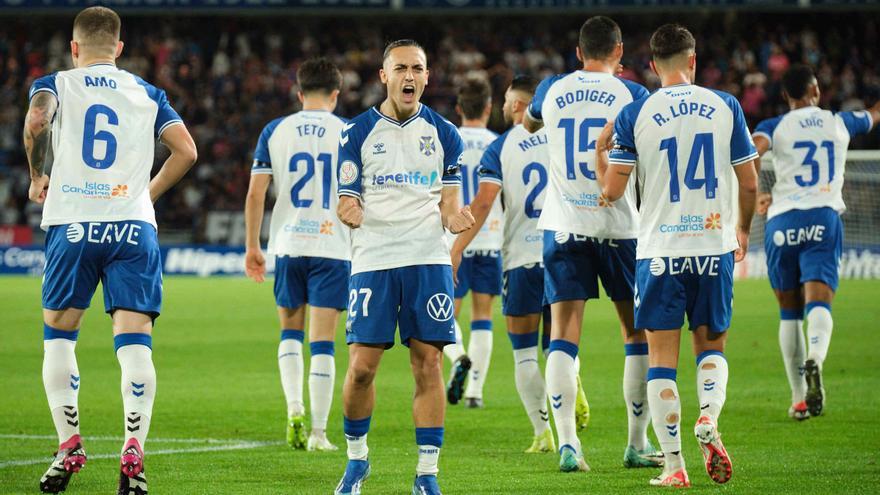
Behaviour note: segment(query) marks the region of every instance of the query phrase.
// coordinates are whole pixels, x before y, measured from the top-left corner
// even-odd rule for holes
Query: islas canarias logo
[[[128,198],[128,186],[124,184],[121,184],[114,187],[111,192],[111,197],[118,198]]]
[[[330,221],[331,220],[326,220],[321,224],[320,229],[320,234],[328,235],[332,235],[333,233],[334,222]]]
[[[709,213],[705,218],[705,228],[708,230],[716,230],[721,228],[721,220],[720,213]]]
[[[61,184],[61,192],[65,194],[71,194],[78,195],[83,198],[92,199],[102,199],[106,200],[115,199],[130,199],[128,184],[118,184],[114,185],[107,183],[85,181],[82,185]]]

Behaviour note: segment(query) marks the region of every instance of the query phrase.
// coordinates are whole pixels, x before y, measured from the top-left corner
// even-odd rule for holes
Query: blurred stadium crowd
[[[329,56],[343,71],[345,84],[336,113],[348,118],[381,101],[385,94],[377,73],[385,42],[402,37],[416,37],[427,49],[431,77],[423,101],[456,123],[454,103],[455,86],[466,77],[483,76],[491,81],[497,106],[490,127],[503,131],[500,109],[504,89],[515,73],[527,73],[541,77],[578,68],[574,50],[578,29],[588,14],[518,17],[301,17],[297,18],[233,17],[180,18],[123,16],[124,54],[118,65],[165,89],[171,101],[189,127],[199,147],[199,164],[157,207],[161,228],[192,232],[192,241],[203,241],[206,210],[239,210],[243,208],[253,147],[263,126],[271,119],[297,110],[295,72],[302,59],[317,55]],[[657,81],[650,72],[648,40],[654,27],[669,20],[684,23],[698,36],[698,84],[727,91],[739,97],[751,127],[763,118],[785,111],[779,79],[789,65],[800,60],[815,66],[823,93],[822,106],[836,110],[862,109],[880,97],[880,18],[855,14],[747,14],[730,12],[694,15],[615,15],[625,37],[624,76],[656,89]],[[31,18],[27,21],[7,18],[0,30],[0,224],[39,224],[39,206],[27,202],[28,173],[20,137],[29,86],[35,77],[69,67],[69,17]],[[853,148],[878,148],[878,132],[853,144]],[[157,152],[157,166],[166,155]]]

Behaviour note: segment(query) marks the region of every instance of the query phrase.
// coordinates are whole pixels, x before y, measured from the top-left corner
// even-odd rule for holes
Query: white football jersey
[[[738,184],[733,167],[750,161],[757,157],[740,105],[734,97],[726,93],[693,85],[678,85],[664,88],[623,108],[615,124],[615,146],[610,155],[610,163],[620,165],[635,166],[641,194],[640,217],[637,258],[701,256],[718,255],[734,251],[738,246],[735,229],[738,218]]]
[[[417,265],[451,264],[448,243],[439,208],[442,187],[447,186],[460,187],[459,164],[464,145],[455,126],[425,105],[420,105],[417,113],[402,123],[381,114],[377,108],[371,108],[346,124],[339,142],[339,194],[360,198],[365,211],[361,227],[352,231],[352,274],[363,272]]]
[[[108,62],[81,68],[57,72],[34,81],[29,94],[29,98],[40,92],[49,92],[58,99],[58,107],[51,125],[51,143],[54,159],[49,187],[43,210],[41,227],[79,222],[89,222],[134,220],[147,222],[156,226],[155,214],[148,189],[156,141],[166,128],[183,122],[168,102],[165,92]]]
[[[517,125],[505,133],[491,144],[481,159],[480,172],[480,181],[495,183],[501,186],[504,206],[504,243],[502,251],[502,262],[504,271],[535,263],[541,263],[543,259],[543,235],[538,229],[538,220],[545,202],[548,179],[547,165],[550,159],[546,133],[542,130],[530,135],[522,125]]]
[[[479,177],[478,170],[481,158],[488,146],[499,136],[486,128],[460,127],[459,132],[464,143],[460,172],[462,177],[462,183],[459,196],[460,205],[464,206],[470,204],[476,196],[479,184]],[[480,231],[468,246],[468,250],[500,250],[504,241],[503,234],[503,216],[500,198],[497,198],[492,207],[486,221]],[[454,243],[455,235],[450,233],[450,244]]]
[[[831,207],[841,213],[845,210],[842,194],[846,160],[846,153],[851,137],[869,132],[873,126],[871,114],[867,111],[834,113],[815,107],[805,107],[762,122],[757,126],[753,135],[767,138],[773,152],[776,181],[772,189],[773,200],[768,212],[768,219],[794,209],[809,209],[823,207]]]
[[[278,256],[304,256],[350,260],[349,231],[336,217],[337,191],[336,168],[339,138],[345,121],[331,113],[324,111],[303,111],[271,121],[262,131],[255,150],[251,174],[272,174],[277,198],[271,216],[268,252]]]
[[[528,110],[529,117],[543,122],[549,145],[550,156],[548,193],[539,222],[539,228],[603,238],[620,239],[631,239],[637,236],[637,221],[635,185],[629,186],[623,197],[610,204],[603,198],[595,176],[595,141],[607,121],[613,121],[625,105],[649,94],[643,86],[606,73],[576,71],[569,74],[553,76],[544,80],[537,88]]]

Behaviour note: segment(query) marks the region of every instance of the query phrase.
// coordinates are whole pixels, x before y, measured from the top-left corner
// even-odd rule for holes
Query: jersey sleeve
[[[170,126],[184,123],[181,118],[171,105],[164,90],[159,89],[137,76],[134,76],[137,83],[143,87],[150,99],[154,101],[158,108],[155,123],[154,132],[157,139]]]
[[[269,150],[269,141],[276,128],[282,119],[276,119],[265,126],[258,139],[254,152],[254,158],[251,170],[251,174],[272,174],[272,169],[271,158]]]
[[[482,155],[478,169],[479,183],[485,182],[494,183],[502,186],[503,178],[501,160],[501,153],[507,134],[505,134],[493,141]]]
[[[641,105],[637,102],[629,104],[622,109],[615,121],[614,128],[614,144],[609,154],[609,164],[628,166],[632,167],[636,165],[638,155],[635,142],[634,131],[636,121]]]
[[[759,156],[751,138],[751,137],[741,105],[732,95],[728,100],[728,104],[733,114],[733,123],[730,144],[730,151],[731,165],[735,166],[749,162]]]
[[[873,121],[870,112],[866,111],[858,111],[848,112],[840,112],[835,115],[839,118],[849,133],[850,137],[852,137],[870,132],[873,126]]]
[[[756,127],[752,135],[756,137],[758,136],[762,137],[768,141],[769,145],[768,149],[772,149],[773,140],[772,137],[776,128],[781,120],[781,117],[775,117],[761,121]]]
[[[547,93],[552,84],[561,76],[555,75],[546,78],[538,85],[531,101],[526,111],[528,115],[531,119],[539,122],[543,120],[542,111],[542,106]]]
[[[361,152],[361,148],[365,138],[366,124],[356,120],[344,125],[339,141],[337,173],[338,185],[337,196],[349,196],[360,198],[362,189],[361,184],[363,166]]]
[[[635,101],[646,97],[650,94],[648,90],[642,85],[632,81],[622,78],[618,78],[625,86],[629,90],[634,102]]]
[[[449,121],[443,121],[438,128],[438,133],[444,153],[442,181],[443,185],[450,186],[460,186],[462,182],[460,171],[461,165],[461,161],[464,150],[464,144],[458,131]]]
[[[58,96],[56,84],[56,73],[53,73],[36,79],[32,84],[29,91],[28,98],[29,102],[34,96],[34,95],[40,92],[48,92],[55,96],[58,100]]]

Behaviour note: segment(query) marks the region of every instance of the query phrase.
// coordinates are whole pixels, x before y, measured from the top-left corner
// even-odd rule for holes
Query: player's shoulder
[[[379,111],[374,107],[372,107],[343,123],[341,133],[344,141],[348,143],[348,139],[353,138],[362,140],[366,138],[376,125],[383,117]]]
[[[426,105],[422,104],[414,118],[422,119],[435,127],[439,130],[446,132],[453,131],[457,134],[459,134],[459,129],[453,123],[431,108]]]
[[[297,114],[291,114],[276,118],[268,122],[263,128],[261,132],[261,139],[269,140],[275,133],[278,128],[283,122],[288,121],[293,118]]]
[[[696,90],[709,97],[713,95],[719,99],[733,112],[741,111],[741,107],[737,98],[732,94],[719,89],[700,86],[695,86]]]
[[[57,79],[60,72],[53,72],[35,79],[32,83],[28,95],[28,99],[31,100],[36,93],[45,91],[50,93],[58,97],[57,84]]]
[[[646,87],[641,84],[618,76],[614,76],[614,79],[622,84],[629,92],[632,97],[633,101],[649,96],[649,92]]]
[[[765,138],[772,142],[772,137],[782,121],[790,114],[787,111],[786,113],[765,119],[761,121],[756,125],[752,134],[754,136],[760,136]]]

